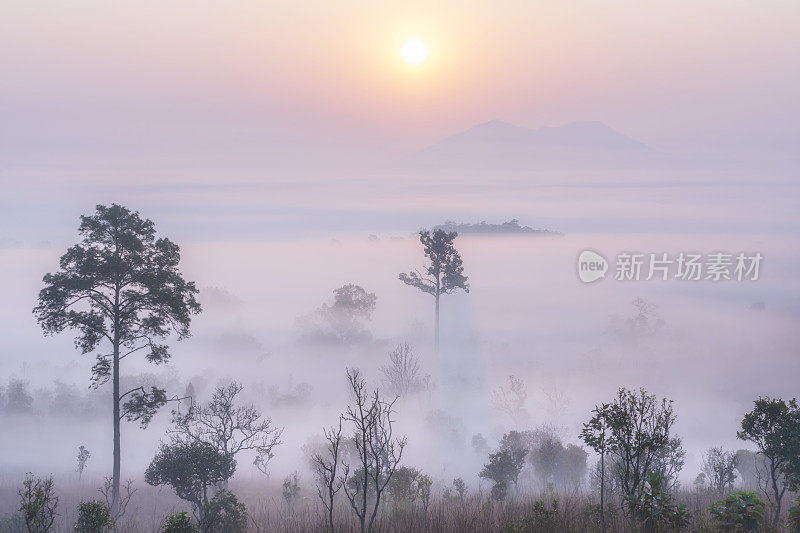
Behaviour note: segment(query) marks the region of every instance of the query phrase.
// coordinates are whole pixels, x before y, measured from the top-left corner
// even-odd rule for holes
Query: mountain
[[[576,122],[557,127],[544,126],[537,129],[527,128],[497,120],[492,120],[446,138],[406,158],[400,165],[407,170],[434,171],[442,172],[470,170],[475,171],[514,171],[603,169],[626,168],[647,166],[664,159],[663,155],[640,142],[614,130],[601,122]]]
[[[434,151],[467,145],[500,143],[505,144],[516,144],[523,148],[554,147],[568,147],[585,150],[650,150],[647,146],[615,131],[601,122],[576,122],[557,127],[544,126],[537,129],[525,128],[497,120],[493,120],[473,127],[463,132],[451,136],[429,147],[424,151]]]

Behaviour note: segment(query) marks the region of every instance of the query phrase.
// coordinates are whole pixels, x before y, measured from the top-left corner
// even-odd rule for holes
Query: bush
[[[651,472],[648,477],[641,495],[636,499],[627,498],[633,515],[641,525],[643,530],[648,532],[665,531],[679,531],[684,529],[689,525],[690,515],[685,505],[673,503],[671,495],[664,490],[664,482],[667,477]]]
[[[498,482],[491,488],[490,495],[493,500],[500,501],[504,501],[508,494],[508,485],[504,482]]]
[[[788,514],[787,523],[788,529],[790,533],[800,533],[800,497],[799,495],[794,505],[790,508]]]
[[[236,496],[229,491],[223,490],[215,495],[206,507],[205,516],[201,526],[204,533],[245,533],[247,526],[247,508],[243,503],[239,502]]]
[[[76,532],[83,533],[104,533],[112,530],[114,526],[114,522],[109,507],[105,502],[98,500],[82,501],[78,504],[77,518],[74,528]]]
[[[47,533],[51,528],[55,519],[58,500],[54,493],[52,476],[44,479],[34,478],[32,474],[28,473],[22,487],[18,492],[20,499],[20,511],[23,515],[26,526],[30,533]]]
[[[162,533],[196,533],[197,529],[192,522],[186,511],[173,514],[167,517],[163,526]]]
[[[522,519],[519,529],[515,527],[515,531],[519,531],[525,533],[550,532],[556,529],[558,517],[558,500],[554,499],[549,508],[542,500],[538,500],[534,503],[531,515]]]
[[[731,532],[739,531],[758,532],[762,523],[765,511],[765,503],[755,491],[739,492],[733,493],[723,500],[709,506],[709,511],[722,531]]]

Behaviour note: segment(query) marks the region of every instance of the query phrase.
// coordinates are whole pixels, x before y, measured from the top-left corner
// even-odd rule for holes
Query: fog
[[[170,399],[148,426],[122,422],[122,476],[143,488],[136,505],[148,518],[119,531],[157,529],[166,512],[190,508],[168,487],[147,486],[143,474],[173,427],[171,410],[209,402],[217,387],[236,382],[244,386],[239,401],[254,406],[283,432],[264,476],[253,465],[253,453],[242,453],[232,485],[255,512],[280,512],[280,482],[297,471],[307,507],[318,512],[311,458],[353,399],[345,372],[359,368],[370,389],[395,397],[387,372],[391,352],[407,344],[419,363],[419,380],[393,404],[394,434],[409,439],[401,464],[428,473],[442,502],[454,478],[462,478],[476,497],[489,498],[490,480],[478,474],[509,431],[541,431],[588,451],[588,468],[576,487],[592,503],[597,458],[579,437],[595,406],[612,400],[622,386],[672,400],[686,457],[677,479],[690,490],[709,447],[756,449],[736,435],[758,396],[790,399],[798,395],[800,327],[800,215],[797,5],[784,2],[673,3],[663,6],[626,0],[575,7],[560,3],[346,2],[310,8],[299,3],[162,4],[10,2],[0,8],[0,116],[0,335],[0,524],[19,509],[16,490],[26,472],[53,476],[69,505],[92,496],[113,465],[111,385],[90,388],[95,356],[76,349],[73,330],[46,337],[32,312],[47,273],[55,272],[65,251],[80,240],[77,226],[100,205],[120,204],[153,221],[157,233],[180,246],[179,271],[198,288],[202,312],[191,319],[190,338],[166,337],[173,357],[161,366],[133,356],[122,364],[122,382],[164,387]],[[718,253],[763,255],[758,280],[617,280],[614,265],[619,254]],[[435,349],[434,298],[400,281],[399,274],[426,267],[419,232],[450,222],[465,225],[455,240],[470,288],[441,296],[440,347]],[[353,284],[376,296],[375,310],[355,318],[347,339],[324,314],[335,305],[335,290]],[[611,265],[604,279],[584,284],[578,274],[578,255],[586,249],[602,255]],[[427,42],[431,57],[417,68],[403,63],[396,50],[410,36]],[[526,462],[517,495],[551,492]],[[498,399],[516,382],[528,394],[515,414]],[[92,451],[84,478],[75,478],[77,447]],[[499,231],[496,226],[513,220],[530,231]],[[56,526],[66,531],[75,520],[70,509]]]
[[[547,422],[562,426],[566,440],[574,441],[594,404],[608,400],[618,387],[643,388],[675,400],[678,417],[676,429],[688,451],[685,479],[697,474],[700,452],[711,445],[737,446],[734,433],[742,415],[757,395],[793,395],[797,385],[797,248],[788,211],[794,189],[765,208],[746,188],[687,186],[670,189],[657,187],[535,189],[526,208],[505,208],[512,213],[529,213],[522,221],[561,230],[583,226],[584,232],[553,236],[522,235],[460,236],[457,240],[472,290],[442,297],[442,352],[436,357],[432,344],[432,301],[398,281],[396,274],[421,264],[421,249],[412,219],[436,222],[423,205],[420,212],[375,215],[359,212],[314,214],[304,219],[291,214],[267,236],[256,239],[251,223],[268,226],[283,214],[270,212],[235,215],[232,207],[207,195],[193,223],[157,201],[152,207],[137,194],[131,204],[144,213],[152,212],[160,231],[181,243],[183,273],[199,284],[204,312],[193,321],[191,339],[172,343],[175,356],[168,365],[156,368],[139,361],[126,367],[125,374],[151,373],[181,394],[190,380],[201,398],[219,384],[234,379],[245,384],[245,395],[286,431],[271,468],[278,478],[299,468],[304,443],[334,421],[347,402],[345,367],[361,367],[372,384],[379,385],[388,352],[401,342],[411,343],[433,385],[430,392],[397,404],[398,428],[409,436],[408,461],[443,477],[474,478],[481,461],[472,452],[468,438],[480,432],[494,443],[515,424],[492,406],[491,393],[513,375],[526,381],[531,428]],[[1,375],[26,380],[32,390],[50,387],[55,379],[85,391],[93,359],[73,350],[70,333],[44,339],[31,313],[43,274],[53,270],[66,244],[22,242],[2,248],[5,345]],[[579,283],[575,269],[577,253],[589,247],[611,257],[624,250],[676,253],[695,250],[759,251],[765,256],[762,278],[754,282],[615,281],[612,276],[592,286]],[[37,396],[34,417],[9,417],[2,439],[7,471],[39,468],[56,471],[70,469],[79,443],[94,452],[90,468],[104,473],[109,456],[106,413],[83,421],[51,416]],[[376,311],[368,326],[374,339],[351,347],[303,343],[298,319],[331,300],[333,289],[353,282],[378,295]],[[147,431],[125,424],[124,469],[132,475],[145,469],[169,419],[166,408]],[[614,333],[615,319],[635,316],[634,299],[640,297],[655,305],[665,326],[646,338],[631,340]],[[425,427],[426,415],[439,409],[458,421],[458,445]],[[466,220],[475,209],[497,210],[490,199],[473,197],[474,204],[460,211],[444,206],[436,217]],[[77,213],[60,208],[57,234],[69,236]],[[278,397],[294,394],[300,384],[308,384],[307,393],[281,403]],[[329,221],[335,229],[315,227],[315,216]],[[753,207],[774,213],[769,221]],[[660,205],[658,218],[646,215]],[[443,206],[454,199],[445,193]]]

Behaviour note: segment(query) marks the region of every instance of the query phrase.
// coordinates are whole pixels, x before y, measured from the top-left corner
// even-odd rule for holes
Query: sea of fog
[[[0,385],[15,377],[27,381],[31,390],[51,388],[54,379],[86,389],[93,358],[75,351],[70,333],[44,338],[31,313],[44,273],[55,270],[58,258],[75,238],[79,215],[89,213],[95,203],[119,201],[153,219],[159,232],[181,244],[183,273],[200,287],[204,312],[193,321],[191,339],[172,343],[174,358],[164,368],[128,363],[124,373],[150,372],[181,394],[189,381],[203,399],[219,384],[235,378],[245,385],[245,396],[286,430],[271,467],[275,477],[305,468],[303,448],[347,406],[345,368],[358,366],[376,387],[389,351],[400,342],[411,342],[432,385],[428,392],[397,403],[397,430],[410,438],[406,461],[445,479],[460,475],[476,483],[481,460],[470,447],[471,436],[481,432],[492,446],[515,424],[492,405],[491,394],[512,375],[524,380],[528,393],[526,427],[555,424],[566,442],[574,442],[593,405],[610,399],[618,387],[639,388],[674,399],[678,420],[675,429],[688,451],[682,478],[691,480],[698,471],[702,452],[711,445],[740,446],[734,435],[743,414],[758,395],[798,396],[800,331],[800,263],[798,187],[790,183],[698,183],[551,185],[433,182],[381,182],[376,178],[332,183],[292,182],[160,186],[131,184],[10,182],[2,204],[0,240],[0,331],[4,340],[0,365]],[[89,469],[102,475],[110,464],[110,401],[108,415],[77,419],[54,416],[40,406],[37,415],[2,419],[0,468],[6,472],[73,470],[77,446],[86,445],[93,453]],[[471,291],[445,296],[442,303],[442,349],[437,357],[432,347],[433,299],[399,282],[398,273],[424,264],[415,230],[448,220],[501,222],[516,217],[522,224],[559,230],[564,236],[461,236],[457,239]],[[618,252],[760,252],[764,257],[758,281],[617,281],[612,277],[587,286],[576,275],[576,256],[587,247],[613,259]],[[377,307],[370,325],[374,341],[349,348],[301,343],[297,319],[331,300],[333,289],[354,282],[377,294]],[[146,431],[127,423],[122,431],[124,476],[141,476],[170,420],[166,409]],[[639,297],[656,306],[661,325],[648,335],[628,336],[619,327],[637,313],[632,302]],[[241,476],[255,471],[242,461]]]

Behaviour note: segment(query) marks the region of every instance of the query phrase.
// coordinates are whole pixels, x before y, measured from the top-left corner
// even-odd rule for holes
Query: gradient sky
[[[502,0],[494,2],[456,1],[219,2],[203,1],[138,2],[5,0],[0,8],[0,156],[10,161],[85,160],[114,156],[133,161],[145,153],[171,158],[190,157],[212,149],[221,157],[256,153],[317,152],[402,154],[477,123],[496,118],[533,127],[596,119],[659,149],[676,152],[795,156],[800,134],[800,33],[800,3],[789,1],[698,1],[642,2],[638,0],[559,2]],[[406,38],[422,38],[432,51],[428,61],[416,69],[401,63],[399,49]]]

